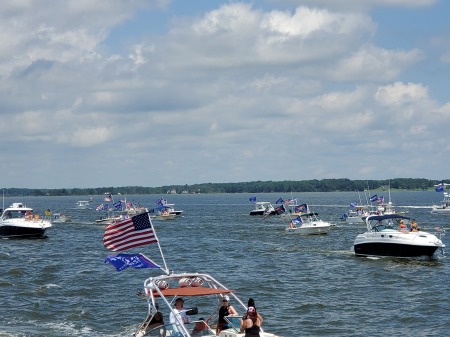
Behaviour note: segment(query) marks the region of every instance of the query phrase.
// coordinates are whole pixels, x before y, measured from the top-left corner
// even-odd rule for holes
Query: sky
[[[450,22],[450,0],[262,0],[258,1],[168,0],[2,0],[0,4],[0,153],[0,188],[72,188],[138,186],[153,187],[188,184],[347,178],[353,180],[407,178],[450,179]]]

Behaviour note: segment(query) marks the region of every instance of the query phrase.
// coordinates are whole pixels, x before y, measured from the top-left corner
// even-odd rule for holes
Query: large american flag
[[[149,215],[148,213],[142,213],[126,220],[108,225],[103,237],[103,242],[105,247],[113,251],[123,251],[131,248],[149,244],[158,242],[157,238],[153,230]]]

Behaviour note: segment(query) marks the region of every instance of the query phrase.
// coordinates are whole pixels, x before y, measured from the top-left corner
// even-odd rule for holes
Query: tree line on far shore
[[[376,190],[407,190],[434,190],[436,185],[442,183],[449,183],[450,180],[432,180],[421,178],[397,178],[389,180],[352,180],[344,178],[340,179],[305,180],[299,181],[262,181],[227,183],[205,183],[189,185],[171,185],[156,187],[131,186],[117,187],[77,188],[45,189],[4,188],[3,193],[5,197],[12,196],[65,196],[117,194],[127,195],[172,194],[245,193],[280,193],[303,192],[336,192],[353,191]]]

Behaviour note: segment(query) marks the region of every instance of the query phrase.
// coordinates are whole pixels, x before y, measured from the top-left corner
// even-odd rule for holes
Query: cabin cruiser
[[[442,241],[443,231],[433,234],[421,230],[411,231],[411,223],[410,218],[399,214],[385,214],[383,215],[373,215],[367,216],[364,220],[368,230],[365,233],[357,235],[353,245],[355,256],[399,257],[404,258],[426,256],[431,258],[439,248],[442,252],[445,246]]]
[[[443,193],[444,197],[443,199],[440,203],[440,205],[433,205],[432,207],[431,214],[450,215],[450,195],[447,191]]]
[[[292,219],[287,228],[285,229],[288,234],[313,235],[327,234],[330,229],[334,224],[322,220],[318,217],[318,213],[309,212],[300,215],[296,218]]]
[[[23,203],[14,203],[4,210],[0,219],[0,237],[21,238],[41,238],[45,237],[45,231],[53,225],[49,221],[42,218],[37,214],[33,214],[33,209],[24,205]]]
[[[140,295],[148,301],[148,315],[134,336],[139,337],[175,336],[180,337],[192,337],[196,336],[211,337],[242,337],[244,333],[240,333],[240,326],[241,318],[247,311],[247,306],[236,296],[235,291],[227,288],[210,275],[201,273],[173,273],[149,278],[144,281],[144,291]],[[216,329],[219,310],[222,304],[222,300],[231,296],[234,307],[240,316],[226,316],[225,320],[230,324],[216,335]],[[172,322],[164,319],[164,324],[151,322],[159,310],[164,313],[165,317],[173,317]],[[180,300],[184,303],[183,308],[187,318],[183,321],[182,315],[175,313],[174,303]],[[270,333],[264,332],[261,327],[260,337],[280,337]],[[189,306],[184,304],[189,301]],[[198,305],[193,307],[192,303]]]

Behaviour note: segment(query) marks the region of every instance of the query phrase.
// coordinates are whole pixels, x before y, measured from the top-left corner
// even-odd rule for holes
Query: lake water
[[[247,215],[254,206],[247,199],[256,195],[258,200],[275,202],[278,198],[289,199],[291,195],[275,194],[167,195],[166,199],[184,212],[184,216],[173,221],[153,222],[169,268],[177,272],[209,272],[244,300],[252,296],[264,318],[264,329],[285,337],[310,336],[442,336],[450,331],[450,265],[448,257],[432,260],[412,260],[355,258],[350,250],[357,234],[365,230],[364,225],[350,225],[340,221],[341,216],[358,197],[357,193],[293,193],[300,203],[306,202],[324,219],[338,224],[326,235],[313,237],[285,235],[286,222],[276,217],[263,220]],[[100,214],[94,210],[74,210],[76,200],[88,199],[77,197],[27,197],[5,199],[6,207],[13,202],[23,202],[41,213],[48,208],[55,212],[61,211],[73,217],[73,223],[56,224],[47,232],[48,238],[39,240],[0,240],[0,294],[2,314],[0,318],[0,336],[126,336],[134,332],[146,316],[147,302],[136,295],[146,277],[157,274],[155,270],[129,268],[119,273],[103,260],[111,253],[102,244],[103,226],[91,224]],[[450,217],[429,214],[430,206],[442,200],[442,194],[433,192],[391,192],[391,198],[397,209],[409,212],[424,230],[432,230],[438,225],[449,229]],[[161,195],[128,196],[128,201],[134,200],[150,208]],[[147,245],[132,252],[142,252],[160,264],[157,245]],[[102,202],[102,197],[96,196],[93,208]],[[449,236],[442,239],[450,248]]]

